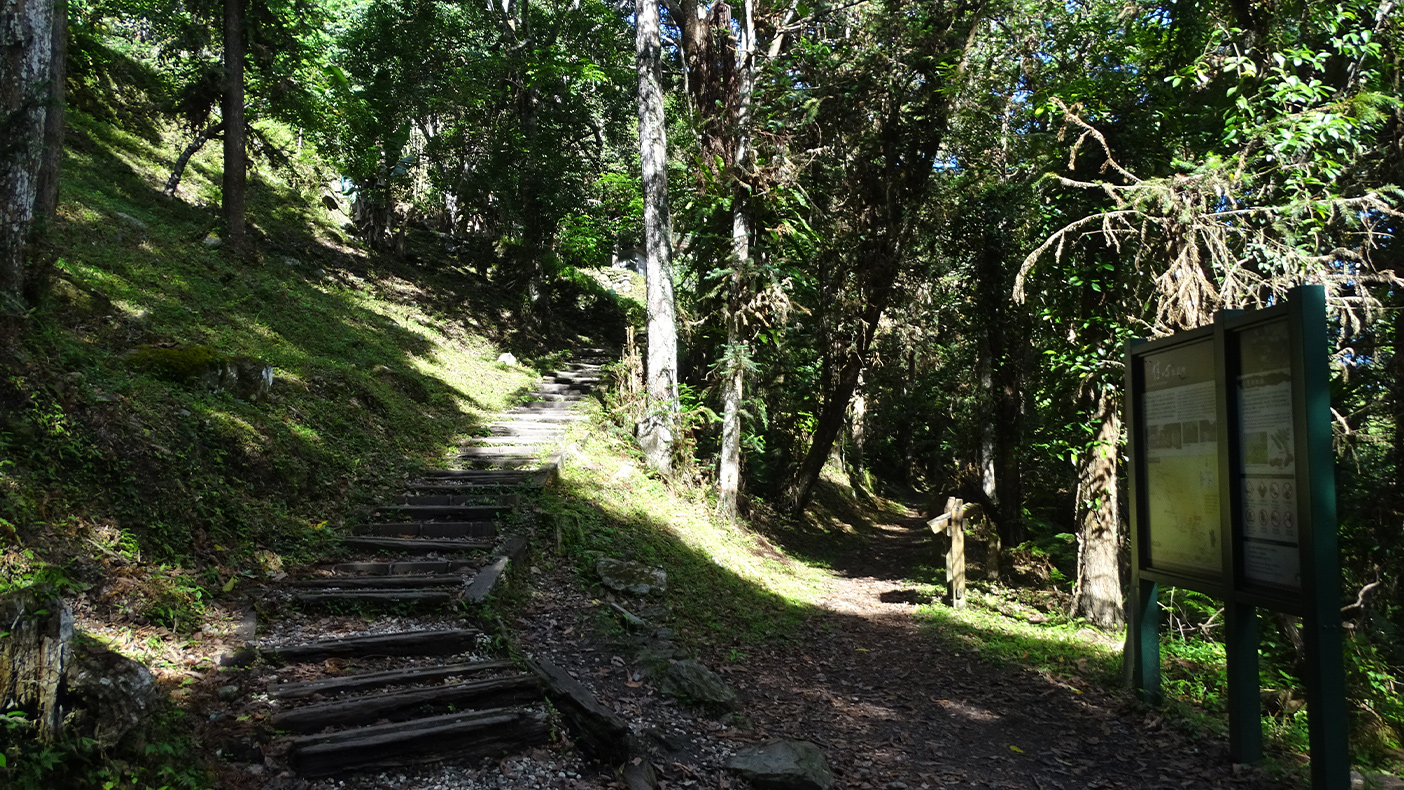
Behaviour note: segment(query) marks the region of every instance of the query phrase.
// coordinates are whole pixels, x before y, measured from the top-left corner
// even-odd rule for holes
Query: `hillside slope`
[[[480,430],[484,417],[511,405],[574,344],[609,345],[622,333],[624,309],[584,273],[562,272],[537,305],[539,331],[521,331],[524,298],[489,243],[470,244],[425,230],[410,232],[403,255],[379,255],[363,248],[348,233],[344,199],[326,189],[330,174],[309,152],[283,166],[251,172],[250,211],[257,251],[243,259],[227,256],[218,244],[219,151],[213,145],[192,160],[175,199],[161,193],[184,139],[173,131],[70,113],[59,218],[46,250],[55,277],[52,297],[0,339],[0,594],[35,585],[54,589],[73,602],[80,631],[94,633],[156,669],[175,667],[170,655],[232,629],[242,586],[310,556],[333,526],[418,468],[437,465],[454,439]],[[62,751],[28,752],[20,724],[11,719],[0,735],[0,770],[41,781],[43,761],[59,761]],[[90,781],[110,769],[92,753]],[[497,362],[505,350],[519,361]]]

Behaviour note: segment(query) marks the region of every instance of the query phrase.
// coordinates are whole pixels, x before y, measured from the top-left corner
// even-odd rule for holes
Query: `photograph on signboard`
[[[1218,427],[1213,341],[1207,338],[1200,342],[1182,345],[1143,356],[1144,400],[1141,428],[1145,460],[1148,513],[1149,561],[1153,568],[1215,578],[1222,572]]]
[[[1235,384],[1242,456],[1239,470],[1242,514],[1241,550],[1244,578],[1251,582],[1286,588],[1298,588],[1301,584],[1294,422],[1288,320],[1284,318],[1240,330],[1234,337],[1241,366]]]

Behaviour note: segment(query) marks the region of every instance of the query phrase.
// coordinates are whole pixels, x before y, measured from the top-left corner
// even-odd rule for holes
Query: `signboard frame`
[[[1128,342],[1125,373],[1131,563],[1127,662],[1132,684],[1146,702],[1160,702],[1159,587],[1176,586],[1205,593],[1224,602],[1231,758],[1236,762],[1257,762],[1261,754],[1257,607],[1301,615],[1307,652],[1306,681],[1313,784],[1319,790],[1344,790],[1349,784],[1339,593],[1339,576],[1324,288],[1300,285],[1276,305],[1257,311],[1230,311],[1217,314],[1213,324],[1152,341]],[[1158,481],[1150,473],[1147,397],[1146,367],[1150,359],[1206,342],[1213,344],[1217,454],[1217,513],[1212,512],[1209,496],[1200,497],[1203,513],[1189,516],[1216,520],[1222,559],[1218,573],[1196,573],[1182,565],[1155,563],[1153,533],[1152,502],[1166,484],[1163,470]],[[1255,526],[1268,516],[1245,518],[1245,489],[1253,480],[1271,477],[1287,491],[1286,499],[1274,492],[1272,518],[1296,525],[1295,558],[1286,534],[1264,538]],[[1285,323],[1286,346],[1281,355],[1287,368],[1244,374],[1244,344],[1251,335],[1274,327]],[[1265,461],[1260,441],[1250,454],[1245,448],[1245,428],[1258,428],[1290,418],[1272,434],[1279,472],[1249,476],[1250,467],[1260,472]],[[1275,571],[1291,581],[1271,584],[1262,580],[1268,554],[1282,560]],[[1257,567],[1250,567],[1249,548],[1257,550]],[[1298,563],[1299,576],[1291,576],[1290,559]],[[1260,387],[1248,398],[1249,380]]]

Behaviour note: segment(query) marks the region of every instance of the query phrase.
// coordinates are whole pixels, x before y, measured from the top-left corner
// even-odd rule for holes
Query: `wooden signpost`
[[[965,602],[964,500],[952,497],[947,500],[944,514],[927,522],[936,535],[946,532],[950,535],[950,546],[946,554],[946,575],[948,595],[952,608],[964,608]]]
[[[1126,370],[1132,573],[1128,654],[1133,684],[1147,702],[1160,701],[1159,587],[1168,584],[1209,594],[1224,602],[1231,759],[1245,764],[1262,758],[1257,608],[1267,608],[1302,616],[1307,655],[1305,676],[1313,788],[1317,790],[1345,790],[1350,785],[1347,747],[1324,290],[1317,285],[1292,289],[1285,301],[1259,311],[1222,313],[1208,326],[1149,342],[1133,341],[1127,347]]]

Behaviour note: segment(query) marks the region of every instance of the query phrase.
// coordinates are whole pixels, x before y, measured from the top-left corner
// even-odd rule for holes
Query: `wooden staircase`
[[[270,593],[305,610],[325,608],[370,612],[386,607],[412,616],[396,618],[397,630],[376,632],[368,614],[365,634],[293,641],[287,638],[254,646],[270,669],[300,679],[269,682],[270,724],[280,735],[265,751],[304,778],[454,759],[469,759],[522,751],[545,742],[549,734],[545,692],[552,683],[537,664],[522,669],[491,649],[492,641],[477,628],[461,627],[477,620],[472,610],[488,598],[527,547],[524,536],[501,533],[501,527],[522,505],[521,489],[550,482],[560,461],[556,448],[567,425],[584,417],[574,410],[598,382],[604,352],[597,350],[544,379],[527,403],[502,413],[489,427],[492,435],[467,441],[455,454],[455,468],[432,472],[410,484],[401,496],[376,506],[365,523],[352,526],[342,543],[354,556],[318,567]]]

